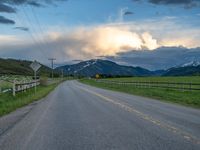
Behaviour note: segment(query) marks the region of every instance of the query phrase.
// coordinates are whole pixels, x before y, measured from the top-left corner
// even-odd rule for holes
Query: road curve
[[[96,88],[82,84],[76,81],[66,81],[58,86],[57,88],[44,99],[33,106],[21,118],[14,122],[14,123],[5,117],[0,118],[0,150],[200,150],[200,110],[194,109],[172,104],[165,103],[155,100],[107,90]],[[1,131],[7,122],[14,124],[1,133]],[[19,112],[14,112],[12,116],[16,117]],[[19,111],[24,111],[23,109]]]

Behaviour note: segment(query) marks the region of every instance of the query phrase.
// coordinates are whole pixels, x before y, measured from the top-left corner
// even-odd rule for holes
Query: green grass
[[[33,78],[31,76],[27,76],[17,75],[1,75],[0,78],[0,89],[3,90],[7,89],[12,88],[13,84],[12,86],[12,82],[14,82],[14,80],[17,81],[29,81]]]
[[[179,82],[194,83],[200,83],[200,76],[189,76],[185,77],[138,77],[122,78],[110,78],[106,80],[122,81],[140,81],[140,82],[144,81],[144,82],[146,81],[151,82],[149,81],[154,82]]]
[[[12,88],[12,83],[5,81],[0,81],[0,89],[4,90],[5,89]]]
[[[34,88],[30,89],[25,92],[21,92],[16,95],[16,97],[13,97],[11,93],[1,94],[0,95],[0,116],[7,114],[15,110],[32,102],[40,99],[44,97],[50,93],[58,84],[59,83],[57,83],[46,86],[38,86],[37,89],[37,94],[34,93]]]
[[[159,100],[175,103],[187,106],[195,107],[196,108],[200,108],[200,92],[198,91],[182,91],[170,89],[150,88],[141,88],[135,87],[132,85],[127,85],[125,86],[121,85],[104,83],[100,82],[96,82],[95,80],[83,79],[79,81],[81,82],[90,85],[106,89],[123,92],[136,95],[153,98]],[[189,81],[188,82],[192,81],[194,83],[200,82],[199,77],[145,77],[147,78],[141,77],[137,77],[135,78],[117,78],[109,79],[107,80],[127,81],[158,81],[185,82]]]
[[[31,80],[32,78],[32,76],[28,76],[18,75],[0,75],[0,80],[9,81],[14,81],[14,80],[18,81],[25,80]]]

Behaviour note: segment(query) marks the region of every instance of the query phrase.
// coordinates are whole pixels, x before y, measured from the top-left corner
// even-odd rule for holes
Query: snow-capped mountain
[[[166,71],[163,75],[166,76],[187,76],[196,75],[200,75],[200,61],[190,61],[190,62],[174,67],[171,68],[167,70]]]
[[[94,76],[97,74],[99,74],[109,76],[148,76],[153,74],[152,72],[143,68],[139,67],[123,66],[115,63],[111,61],[98,59],[91,59],[93,60],[83,61],[82,62],[72,65],[67,65],[60,67],[56,68],[56,70],[63,70],[66,75],[71,75],[90,76]]]
[[[195,67],[200,65],[200,61],[191,61],[187,63],[186,63],[180,66],[183,67],[194,66]]]

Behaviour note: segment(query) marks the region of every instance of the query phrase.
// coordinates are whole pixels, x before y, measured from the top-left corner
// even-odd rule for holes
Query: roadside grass
[[[0,89],[2,90],[10,88],[12,88],[12,83],[5,81],[0,81]]]
[[[49,94],[49,93],[55,89],[60,82],[59,82],[46,86],[41,85],[37,87],[37,92],[35,95],[34,88],[30,89],[25,92],[21,92],[17,93],[15,97],[12,96],[12,93],[10,93],[0,94],[0,116],[2,116],[11,112],[30,103],[38,100],[44,97]]]
[[[32,78],[32,76],[28,76],[18,75],[0,75],[0,80],[7,81],[12,81],[17,80],[15,81],[27,80],[31,80]]]
[[[120,85],[107,83],[97,82],[95,80],[85,79],[81,79],[80,82],[93,86],[106,89],[111,90],[122,92],[135,95],[147,97],[155,99],[172,103],[175,103],[196,108],[200,108],[200,92],[198,91],[182,91],[170,89],[150,88],[139,87],[135,87],[132,85]],[[163,80],[162,79],[162,77],[153,77],[153,79],[155,81],[161,81],[165,80],[166,81],[176,81],[182,82],[186,81],[186,78],[184,77],[177,79],[180,77],[165,78],[164,76]],[[125,81],[123,80],[129,81],[131,80],[132,81],[135,79],[135,81],[139,81],[139,79],[144,81],[149,81],[148,78],[142,78],[142,80],[139,76],[139,78],[125,78],[126,79],[120,78],[116,78],[110,79],[108,80],[112,80]],[[199,81],[199,76],[198,78],[194,77],[195,78],[192,77],[188,78],[188,81],[192,80]],[[150,77],[151,80],[152,78],[152,77]],[[158,78],[158,80],[155,79]]]
[[[200,83],[200,76],[191,76],[179,77],[175,77],[171,76],[173,77],[132,77],[122,78],[124,77],[120,78],[109,78],[105,80],[118,81],[129,81],[130,83],[130,81],[134,82],[132,81],[143,82],[147,81],[150,82],[179,82],[194,83]]]

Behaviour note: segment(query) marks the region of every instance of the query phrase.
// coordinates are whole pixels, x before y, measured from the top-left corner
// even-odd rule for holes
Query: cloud
[[[140,50],[144,48],[150,49],[155,48],[158,46],[150,33],[146,32],[142,34],[130,31],[128,28],[116,27],[112,27],[104,25],[98,25],[100,26],[82,27],[78,27],[71,30],[66,33],[56,32],[48,32],[48,34],[44,36],[46,43],[44,44],[40,42],[36,43],[30,44],[31,42],[26,39],[19,39],[22,41],[27,41],[23,43],[19,41],[13,45],[15,46],[1,43],[5,45],[0,45],[2,51],[0,51],[1,56],[13,56],[15,55],[19,57],[23,56],[27,58],[36,56],[39,58],[44,60],[44,56],[49,55],[51,55],[47,57],[55,56],[59,60],[63,59],[64,60],[71,59],[71,60],[75,59],[79,59],[83,60],[86,59],[95,58],[99,56],[113,56],[121,52],[127,52],[133,49]]]
[[[25,27],[15,27],[14,29],[25,31],[29,31],[29,28]]]
[[[2,16],[0,16],[0,24],[11,24],[11,25],[15,24],[15,21],[8,19]]]
[[[72,57],[78,56],[80,55],[80,59],[84,59],[81,56],[87,56],[91,57],[100,56],[115,55],[120,52],[125,52],[129,51],[133,49],[140,50],[145,47],[145,48],[150,49],[157,48],[158,46],[155,39],[153,39],[151,34],[147,32],[141,35],[135,32],[130,31],[128,28],[118,27],[112,27],[104,25],[99,25],[101,26],[97,26],[86,28],[88,27],[82,27],[78,28],[71,32],[66,35],[59,35],[53,34],[50,36],[59,41],[64,41],[69,43],[71,44],[66,44],[67,54]]]
[[[16,13],[16,10],[10,6],[4,4],[0,2],[0,12],[11,13]]]
[[[125,8],[121,8],[118,13],[118,17],[116,21],[119,22],[123,22],[124,20],[124,16],[125,14],[128,9],[128,7],[123,7]]]
[[[30,1],[29,3],[28,1],[28,4],[36,7],[42,7],[43,5],[39,3],[34,1]]]
[[[42,3],[51,4],[53,4],[55,2],[60,2],[64,1],[62,2],[67,1],[69,0],[1,0],[0,4],[1,3],[6,3],[11,5],[15,4],[13,5],[20,5],[24,4],[31,5],[37,7],[41,7],[42,5]]]
[[[123,53],[119,53],[117,56],[111,57],[103,57],[105,58],[122,64],[127,65],[140,66],[151,70],[166,69],[177,66],[196,60],[200,61],[200,48],[193,48],[191,49],[183,47],[161,47],[151,51],[146,50],[138,51],[132,51]]]
[[[198,0],[148,0],[148,2],[153,4],[160,5],[177,5],[184,6],[184,8],[188,8],[199,7],[200,5],[200,1]],[[135,1],[139,2],[137,1],[143,1],[141,0],[132,0]]]
[[[189,4],[197,0],[149,0],[149,2],[156,4]]]
[[[0,3],[0,12],[9,13],[16,13],[16,9],[15,9],[12,7],[10,6],[15,5],[20,5],[25,4],[30,5],[36,7],[41,7],[44,5],[41,3],[52,4],[54,3],[52,2],[57,2],[68,1],[66,0],[1,0]],[[2,16],[0,16],[0,24],[15,24],[15,21],[12,20],[4,17]]]
[[[152,19],[140,21],[132,22],[112,23],[108,24],[108,26],[113,26],[124,27],[129,28],[130,31],[136,32],[140,34],[140,35],[144,33],[145,32],[150,32],[153,37],[153,38],[157,40],[157,44],[160,46],[182,46],[190,48],[200,47],[200,41],[197,39],[200,39],[200,27],[198,26],[193,26],[189,24],[179,20],[179,18],[169,17],[162,17],[164,18],[156,19]]]
[[[47,34],[38,36],[45,40],[45,43],[36,38],[37,42],[33,41],[30,37],[23,37],[25,38],[19,37],[20,41],[11,41],[12,45],[4,42],[1,43],[0,48],[0,55],[6,57],[14,57],[26,59],[37,59],[42,62],[46,63],[48,57],[56,57],[58,62],[63,62],[78,59],[84,60],[87,59],[96,58],[100,56],[114,58],[119,62],[129,63],[133,65],[135,64],[139,64],[151,69],[154,69],[156,65],[160,68],[170,66],[165,64],[165,62],[170,62],[175,63],[176,58],[178,63],[182,57],[175,56],[170,54],[178,53],[179,51],[174,48],[170,50],[162,49],[164,48],[158,50],[159,47],[178,47],[181,54],[181,50],[180,46],[187,47],[186,49],[190,50],[200,46],[200,28],[197,26],[193,26],[178,22],[176,18],[170,17],[157,20],[149,20],[133,22],[122,22],[85,26],[70,27],[62,26],[46,28]],[[143,59],[137,58],[144,56],[144,64],[142,64]],[[134,55],[138,54],[139,55],[136,57],[126,57]],[[196,57],[197,53],[193,54],[190,55]],[[61,33],[60,28],[65,29]],[[159,58],[159,52],[163,57]]]
[[[126,15],[133,15],[134,13],[130,11],[127,11],[123,14]]]
[[[0,39],[1,43],[0,41],[0,47],[2,47],[6,45],[12,45],[14,43],[19,43],[20,42],[20,38],[15,36],[16,35],[0,35]]]

